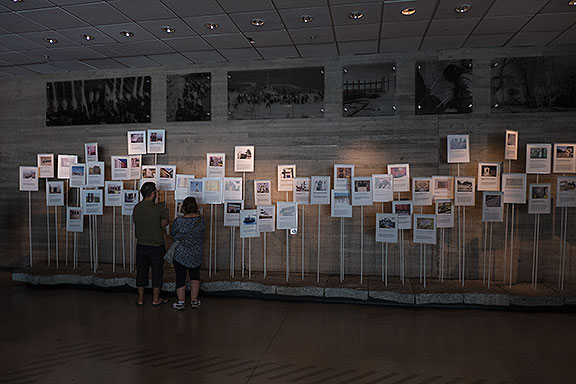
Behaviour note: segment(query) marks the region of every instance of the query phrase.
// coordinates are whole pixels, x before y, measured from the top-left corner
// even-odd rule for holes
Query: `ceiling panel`
[[[77,46],[81,45],[79,43],[72,40],[59,33],[52,31],[48,32],[34,32],[24,33],[19,36],[21,36],[41,46],[48,48]],[[55,39],[57,40],[57,43],[51,44],[45,40],[46,38]]]
[[[160,19],[167,19],[172,18],[175,16],[173,12],[163,4],[156,0],[120,0],[116,1],[109,1],[108,3],[134,21],[140,21]]]
[[[120,63],[128,67],[133,68],[137,68],[154,67],[159,65],[158,63],[144,56],[137,56],[133,57],[124,57],[116,58],[115,60]]]
[[[382,23],[382,31],[381,38],[385,39],[389,39],[397,37],[413,37],[422,36],[428,27],[429,21],[410,21],[408,22],[398,22]]]
[[[349,55],[378,53],[378,40],[374,40],[372,41],[346,42],[338,44],[340,54]]]
[[[233,20],[241,31],[246,32],[260,31],[275,30],[284,29],[284,25],[277,11],[262,11],[260,12],[237,13],[229,15]],[[251,21],[255,19],[260,19],[264,21],[264,25],[258,26],[252,25]]]
[[[103,2],[99,2],[97,3],[90,3],[64,7],[65,10],[78,17],[84,20],[88,23],[94,25],[115,24],[126,23],[131,21],[130,19],[119,11],[108,4]]]
[[[293,29],[289,31],[289,35],[290,34],[295,44],[299,45],[302,44],[313,44],[334,43],[334,34],[333,29],[328,27],[323,28],[297,29]]]
[[[118,42],[124,43],[127,42],[138,41],[151,40],[155,37],[139,25],[135,23],[128,23],[124,24],[102,25],[96,27],[110,37]],[[127,31],[135,33],[132,37],[127,37],[120,33],[123,31]]]
[[[568,5],[568,1],[566,0],[551,0],[544,8],[541,13],[548,13],[571,12],[576,12],[576,6],[572,6]]]
[[[328,44],[321,44],[305,45],[301,45],[297,46],[298,50],[300,53],[301,57],[323,57],[334,56],[338,54],[336,44],[332,43]]]
[[[219,62],[223,62],[227,60],[216,51],[205,51],[203,52],[182,52],[182,56],[183,55],[195,63],[204,63]]]
[[[463,47],[501,47],[514,35],[507,33],[501,34],[479,35],[471,35],[465,43]]]
[[[364,24],[379,23],[381,19],[382,5],[379,3],[366,3],[364,4],[357,4],[338,6],[332,6],[331,9],[332,17],[334,25],[353,25]],[[359,12],[364,15],[359,19],[351,19],[348,15],[352,12]]]
[[[180,53],[173,53],[169,54],[149,55],[148,57],[152,60],[163,66],[167,66],[184,65],[191,64],[191,61]]]
[[[456,0],[440,0],[437,10],[434,16],[435,19],[443,19],[466,18],[471,18],[482,17],[490,7],[494,0],[476,0],[472,1]],[[472,6],[469,11],[462,13],[456,12],[456,7],[464,3],[470,4]]]
[[[272,0],[278,9],[293,8],[313,7],[318,6],[327,6],[327,0]],[[330,3],[334,3],[333,1]]]
[[[424,0],[419,1],[408,1],[388,3],[384,3],[384,14],[383,21],[387,22],[400,21],[405,21],[428,20],[432,18],[436,1]],[[402,15],[401,11],[406,8],[412,8],[417,9],[415,13],[409,16]]]
[[[536,15],[522,30],[522,32],[547,31],[555,31],[564,30],[572,26],[576,21],[576,13],[560,13],[558,14],[548,14]]]
[[[61,6],[70,5],[80,4],[85,3],[89,3],[94,2],[99,0],[50,0],[53,4]]]
[[[371,40],[378,40],[380,32],[380,24],[369,24],[367,25],[363,25],[341,26],[335,27],[336,39],[340,42],[350,41]]]
[[[561,33],[554,31],[549,31],[547,32],[520,32],[513,37],[507,44],[506,46],[525,46],[542,45],[546,45]]]
[[[384,53],[387,52],[398,52],[415,51],[419,49],[420,43],[422,39],[419,37],[401,37],[403,38],[389,39],[380,39],[380,52]]]
[[[28,0],[20,2],[15,3],[10,0],[5,0],[6,8],[12,11],[20,11],[25,10],[45,8],[49,8],[55,6],[50,1],[44,0]]]
[[[239,33],[234,34],[219,35],[209,36],[205,36],[204,38],[208,44],[217,49],[247,48],[251,46],[251,45],[245,36]]]
[[[514,15],[522,15],[533,14],[537,12],[544,7],[549,0],[507,0],[503,1],[501,0],[499,1],[495,1],[494,3],[488,12],[487,16]]]
[[[180,19],[171,19],[159,20],[140,22],[139,25],[145,29],[153,35],[159,38],[170,38],[192,36],[197,36],[196,32],[192,30],[189,26]],[[172,33],[167,33],[161,28],[168,26],[176,31]]]
[[[253,44],[256,48],[260,47],[273,46],[280,46],[291,45],[292,41],[286,30],[280,30],[278,31],[268,31],[256,32],[249,34],[249,37],[253,38],[255,42]]]
[[[176,13],[180,17],[197,16],[210,15],[221,14],[224,12],[215,0],[188,1],[176,0],[162,0],[165,5],[166,5]]]
[[[233,61],[254,60],[261,59],[261,57],[257,51],[253,48],[243,48],[239,49],[222,49],[218,51],[222,54],[228,61]]]
[[[125,44],[115,43],[113,44],[105,44],[93,46],[90,48],[94,51],[98,53],[103,57],[112,57],[131,56],[135,56],[139,53],[129,47]]]
[[[7,67],[0,67],[0,72],[16,76],[25,75],[31,75],[36,73],[27,69],[20,66],[9,66]]]
[[[51,49],[42,49],[40,50],[35,50],[22,52],[23,55],[30,57],[40,62],[47,62],[62,61],[71,60],[72,58],[66,55],[59,51]]]
[[[87,25],[87,23],[65,11],[60,8],[47,8],[43,9],[33,10],[20,12],[19,14],[33,21],[52,29],[69,28],[81,27]]]
[[[265,60],[266,59],[292,58],[299,57],[299,55],[294,46],[285,46],[281,47],[263,47],[258,49],[258,50]]]
[[[59,67],[68,71],[81,71],[94,70],[95,68],[84,63],[83,62],[74,60],[75,61],[61,61],[53,63],[53,65]]]
[[[11,64],[12,65],[30,64],[35,63],[37,63],[41,60],[37,60],[16,52],[7,52],[3,53],[0,53],[0,61],[3,61]]]
[[[191,51],[210,50],[213,48],[204,41],[201,37],[195,36],[197,37],[170,38],[168,39],[163,39],[163,41],[174,49],[179,52]]]
[[[18,51],[38,49],[42,48],[42,45],[36,43],[24,38],[20,35],[13,34],[11,35],[4,35],[0,36],[0,46],[13,50]]]
[[[45,63],[41,63],[39,64],[24,65],[23,67],[37,73],[43,74],[60,73],[64,73],[67,71],[61,68],[50,64]]]
[[[325,27],[331,27],[331,22],[330,13],[328,7],[314,7],[312,8],[286,9],[279,11],[286,26],[290,29],[310,28]],[[312,22],[304,23],[299,20],[303,15],[307,15],[313,17]]]
[[[4,13],[0,15],[0,25],[3,29],[12,33],[18,33],[38,31],[42,31],[47,29],[46,27],[39,24],[16,13]]]
[[[87,47],[68,47],[66,48],[55,48],[53,49],[76,60],[91,59],[100,58],[104,56]]]
[[[503,33],[508,33],[517,32],[524,25],[529,21],[532,16],[528,15],[521,16],[513,16],[491,17],[486,17],[479,23],[474,32],[480,34]]]
[[[153,40],[151,41],[143,41],[126,43],[125,45],[130,48],[143,55],[164,54],[171,53],[175,50],[163,42],[158,40]]]
[[[112,59],[92,59],[88,60],[83,61],[89,65],[95,68],[100,69],[116,69],[127,68],[124,65]]]
[[[218,0],[218,2],[225,11],[229,13],[239,12],[254,11],[273,10],[274,6],[270,0],[240,0],[242,1],[234,0]]]
[[[59,30],[60,34],[65,36],[69,39],[74,41],[79,44],[89,46],[101,44],[112,43],[116,41],[110,37],[103,32],[93,27],[83,27],[79,28],[67,29]],[[83,35],[90,35],[94,37],[94,39],[89,41]]]
[[[559,44],[576,44],[576,28],[572,28],[564,32],[553,40],[550,44],[558,45]]]
[[[470,19],[456,19],[434,20],[431,21],[427,34],[429,36],[452,36],[457,35],[470,34],[474,28],[477,24],[479,20],[478,18],[472,18]]]
[[[195,32],[201,35],[213,35],[222,34],[235,33],[240,32],[230,17],[226,15],[213,15],[209,16],[190,17],[183,19]],[[206,23],[218,24],[218,29],[211,30],[205,27]]]
[[[466,40],[467,35],[461,35],[459,36],[450,36],[449,38],[442,36],[435,36],[425,37],[422,43],[421,49],[424,50],[454,49],[460,48]]]

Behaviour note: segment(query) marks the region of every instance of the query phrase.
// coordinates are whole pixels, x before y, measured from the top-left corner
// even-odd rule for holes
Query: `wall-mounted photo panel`
[[[558,176],[557,183],[556,207],[576,207],[576,176]]]
[[[86,163],[91,162],[97,162],[98,160],[98,144],[96,143],[85,143],[84,148],[85,146],[85,161]]]
[[[478,191],[500,191],[500,163],[478,163],[478,182],[477,187]]]
[[[236,146],[235,148],[234,171],[237,172],[254,172],[254,146]]]
[[[434,199],[452,199],[454,190],[454,180],[452,176],[433,176],[432,179],[433,191],[433,195]]]
[[[275,225],[276,221],[275,214],[275,205],[257,205],[258,215],[258,224],[260,232],[275,232]]]
[[[529,197],[528,214],[551,214],[551,194],[552,192],[550,183],[542,183],[540,184],[529,184]]]
[[[393,192],[410,192],[410,179],[409,164],[391,164],[387,166],[388,173],[392,175],[393,179]]]
[[[175,187],[176,185],[174,196],[176,200],[183,200],[190,195],[188,195],[188,190],[190,179],[194,179],[195,175],[176,174],[176,180]]]
[[[225,153],[207,153],[206,157],[207,165],[207,177],[225,177]]]
[[[334,164],[334,190],[339,191],[351,191],[351,181],[354,176],[354,165],[350,164]]]
[[[142,172],[142,162],[141,155],[131,155],[133,156],[129,156],[129,179],[132,180],[140,180]]]
[[[415,206],[428,206],[432,205],[432,195],[433,197],[432,188],[432,178],[418,177],[412,177],[412,199]]]
[[[331,217],[345,217],[349,218],[352,217],[352,212],[351,195],[350,191],[341,191],[331,190]]]
[[[482,222],[503,222],[503,210],[504,206],[503,197],[503,192],[491,191],[483,191],[482,206]]]
[[[211,121],[211,75],[208,71],[204,73],[195,73],[167,75],[166,80],[166,122],[193,121]]]
[[[129,156],[111,156],[111,176],[112,180],[129,180],[130,173],[129,168]]]
[[[277,229],[292,229],[298,227],[298,204],[295,202],[277,202]]]
[[[447,135],[447,163],[466,163],[470,162],[470,142],[469,135]]]
[[[147,152],[150,154],[161,154],[165,153],[165,141],[166,135],[165,130],[157,129],[147,130]]]
[[[380,63],[376,64],[347,65],[343,70],[343,86],[342,90],[343,94],[343,117],[361,117],[395,115],[396,110],[395,106],[396,86],[396,65],[393,63]]]
[[[244,207],[244,202],[241,200],[237,200],[233,201],[225,201],[223,205],[224,209],[224,226],[232,226],[236,227],[240,226],[240,212]]]
[[[293,201],[297,202],[300,204],[306,205],[310,204],[311,183],[311,179],[306,177],[298,177],[294,178],[293,185]]]
[[[240,238],[250,238],[259,237],[260,235],[258,216],[258,209],[252,209],[248,210],[240,210]]]
[[[436,199],[435,211],[437,218],[437,228],[454,228],[454,205],[452,200],[448,199]]]
[[[122,190],[122,215],[127,216],[131,216],[133,212],[134,207],[139,201],[139,191],[135,190]]]
[[[330,176],[311,176],[311,192],[310,203],[313,204],[323,205],[330,204]]]
[[[576,144],[554,144],[554,160],[553,173],[576,173],[576,159],[575,154]]]
[[[393,201],[392,206],[392,213],[398,215],[398,229],[411,229],[413,209],[413,201],[407,200],[400,201]]]
[[[70,187],[84,187],[86,184],[86,164],[74,164],[70,166]]]
[[[255,205],[259,206],[262,205],[272,205],[271,194],[271,180],[254,180],[254,197]]]
[[[78,161],[78,156],[76,155],[58,155],[58,178],[61,179],[69,179],[70,177],[70,167],[72,164],[76,164]]]
[[[39,171],[39,178],[54,178],[54,154],[37,154],[37,163]]]
[[[103,161],[101,162],[95,161],[97,162],[89,162],[85,164],[87,169],[86,174],[86,185],[90,187],[104,187],[105,176],[104,171],[105,173],[105,166]]]
[[[146,131],[127,131],[128,149],[128,155],[146,154],[147,148],[146,138],[147,134]]]
[[[203,178],[192,178],[194,179],[189,179],[188,184],[188,196],[196,198],[197,204],[203,204]]]
[[[277,173],[278,191],[289,192],[293,190],[293,181],[296,176],[296,165],[279,165],[277,168]]]
[[[454,202],[456,206],[475,206],[475,177],[455,177],[454,180],[455,185],[454,196]]]
[[[222,204],[223,200],[223,196],[222,192],[223,188],[222,183],[223,178],[213,177],[207,177],[203,179],[202,188],[202,202],[205,204]]]
[[[103,194],[101,189],[82,189],[81,194],[81,202],[83,210],[84,215],[103,215]]]
[[[523,173],[506,173],[502,175],[502,190],[504,194],[504,203],[509,204],[511,203],[516,204],[526,204],[527,175]]]
[[[388,213],[376,213],[376,242],[394,243],[398,243],[398,234],[397,215]]]
[[[83,215],[82,208],[76,207],[68,207],[67,212],[67,217],[66,228],[67,232],[83,232]]]
[[[46,200],[47,206],[64,206],[64,186],[62,181],[47,181],[46,186]]]
[[[374,203],[379,202],[389,202],[393,200],[393,178],[391,174],[372,174],[373,200]]]
[[[224,201],[229,200],[243,200],[243,184],[242,186],[243,181],[242,177],[225,177],[223,181],[224,184],[223,189],[223,197]]]
[[[517,160],[518,148],[518,131],[506,130],[505,143],[505,160]]]
[[[165,191],[174,191],[176,186],[176,166],[166,165],[158,165],[158,189]]]
[[[414,214],[414,221],[413,242],[419,244],[428,244],[435,245],[437,241],[437,219],[435,215],[429,214]]]
[[[373,195],[372,188],[372,177],[354,177],[352,180],[352,206],[368,206],[374,204],[372,199]]]
[[[552,144],[526,144],[526,173],[533,174],[550,174],[551,172]]]
[[[105,206],[111,206],[115,207],[117,206],[121,207],[123,202],[123,182],[113,181],[105,181]]]

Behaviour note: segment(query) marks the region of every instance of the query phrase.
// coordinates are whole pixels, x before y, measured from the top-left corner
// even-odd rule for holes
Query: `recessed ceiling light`
[[[162,29],[164,32],[171,34],[169,33],[174,33],[175,31],[175,29],[169,26],[163,26]]]
[[[19,3],[25,1],[23,0],[13,0],[14,3]]]
[[[84,33],[83,37],[85,40],[90,41],[94,40],[96,38],[93,35],[85,34]]]
[[[412,14],[416,13],[416,9],[414,8],[406,8],[401,11],[402,15],[407,16],[414,15]]]
[[[568,2],[568,5],[571,6],[576,6],[576,0],[572,0]]]
[[[313,17],[309,15],[302,15],[299,19],[300,22],[304,23],[308,23],[312,21],[313,19]]]
[[[257,26],[261,26],[265,24],[264,20],[260,19],[253,19],[251,22],[252,25]]]
[[[212,30],[214,30],[218,28],[219,26],[219,24],[215,23],[207,23],[203,25],[205,26],[205,28]]]
[[[124,30],[125,31],[121,31],[120,34],[128,38],[134,36],[134,33],[133,32]]]
[[[365,15],[362,12],[358,11],[353,11],[348,14],[348,17],[353,20],[357,20],[362,18]]]
[[[255,42],[254,38],[250,37],[247,37],[247,41],[248,40],[250,44],[254,44]]]
[[[59,41],[57,39],[51,38],[45,38],[44,40],[50,44],[55,44]]]
[[[465,3],[460,5],[459,5],[455,8],[455,12],[459,13],[463,13],[467,12],[471,9],[472,5],[470,4]]]

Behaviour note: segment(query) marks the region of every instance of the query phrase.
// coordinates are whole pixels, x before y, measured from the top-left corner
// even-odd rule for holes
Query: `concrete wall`
[[[167,130],[167,153],[158,157],[158,163],[177,164],[179,172],[205,176],[205,153],[224,151],[231,160],[235,145],[255,145],[256,172],[246,175],[247,186],[246,207],[253,206],[252,179],[270,178],[276,187],[276,165],[296,163],[298,176],[332,175],[333,163],[355,163],[357,176],[385,173],[387,163],[410,162],[412,176],[457,175],[457,166],[446,164],[446,134],[469,133],[471,138],[471,162],[460,167],[460,174],[476,176],[476,163],[480,161],[503,161],[504,129],[520,130],[519,160],[512,163],[511,172],[524,172],[525,144],[533,142],[574,142],[576,138],[573,128],[576,113],[490,114],[490,60],[497,57],[572,54],[576,47],[558,47],[544,50],[537,48],[441,51],[312,59],[217,63],[186,68],[168,68],[112,70],[10,79],[3,79],[0,86],[0,128],[2,132],[0,221],[1,235],[0,266],[25,266],[28,262],[28,197],[26,192],[18,192],[18,165],[36,165],[36,153],[77,154],[83,156],[83,142],[99,142],[100,160],[106,160],[106,178],[110,178],[110,156],[126,154],[126,130],[161,128]],[[227,121],[227,71],[325,65],[325,118],[290,120]],[[47,82],[132,75],[152,75],[152,124],[45,127],[45,86]],[[474,59],[474,113],[470,115],[414,116],[414,64],[417,60],[468,58]],[[397,116],[371,118],[341,118],[341,86],[343,65],[397,62]],[[212,121],[193,123],[165,123],[166,74],[202,71],[212,72]],[[529,281],[531,276],[534,217],[527,214],[527,205],[516,208],[518,228],[515,245],[514,280]],[[558,273],[559,212],[541,217],[541,244],[539,273],[542,281],[556,281]],[[301,269],[301,232],[305,232],[305,269],[313,273],[316,269],[316,238],[318,210],[316,206],[307,206],[305,214],[305,228],[290,238],[291,270]],[[330,218],[328,206],[322,206],[321,273],[337,273],[339,266],[340,219]],[[480,202],[476,207],[467,209],[467,278],[482,277],[483,244]],[[47,254],[46,212],[43,180],[38,193],[32,193],[33,253],[36,263],[46,264]],[[383,209],[380,204],[365,208],[364,273],[376,275],[380,273],[381,245],[374,241],[375,213]],[[360,272],[360,207],[354,207],[354,218],[345,220],[345,265],[347,275]],[[285,270],[285,232],[268,234],[268,269]],[[110,261],[112,252],[112,208],[105,208],[105,214],[99,223],[101,260]],[[222,226],[222,210],[218,207],[218,269],[229,268],[230,230]],[[445,231],[448,275],[457,278],[458,258],[457,229]],[[494,223],[495,273],[499,279],[502,275],[505,225]],[[408,275],[418,275],[420,247],[411,243],[412,233],[408,231],[406,245]],[[262,239],[253,239],[252,244],[253,268],[262,270]],[[429,275],[437,274],[438,258],[437,247],[431,247]],[[63,215],[62,209],[58,214],[60,222],[60,260],[65,258]],[[82,234],[79,238],[81,260],[87,260],[88,235]],[[397,272],[397,247],[390,245],[391,273]],[[569,246],[567,269],[573,279],[573,247]],[[273,201],[283,200],[286,193],[273,191]],[[241,242],[237,239],[236,266],[240,261]],[[539,181],[555,183],[555,176],[542,176]],[[233,161],[227,161],[227,175],[233,175]],[[144,156],[144,164],[153,164],[153,156]],[[168,193],[169,206],[173,212],[173,194]],[[571,243],[574,232],[572,225],[567,236]],[[383,208],[386,213],[392,210],[388,202]],[[432,207],[424,207],[424,213],[432,213]],[[118,242],[116,255],[121,255],[121,246]],[[52,258],[54,258],[54,241],[52,232]],[[407,193],[401,196],[408,200],[411,195]],[[117,211],[117,228],[121,224]],[[536,182],[532,174],[528,182]],[[54,229],[53,208],[51,218]]]

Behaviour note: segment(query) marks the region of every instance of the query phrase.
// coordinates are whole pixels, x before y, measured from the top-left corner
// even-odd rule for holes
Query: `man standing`
[[[135,235],[137,239],[136,258],[136,267],[137,273],[136,282],[138,293],[138,297],[136,305],[141,306],[144,304],[144,288],[148,285],[149,273],[150,267],[152,270],[152,282],[153,298],[152,305],[157,306],[168,301],[159,297],[163,279],[163,269],[165,249],[164,240],[164,228],[169,224],[169,213],[167,208],[155,202],[158,194],[155,183],[147,182],[142,185],[140,190],[143,200],[134,207],[133,212],[132,219],[135,225]]]

